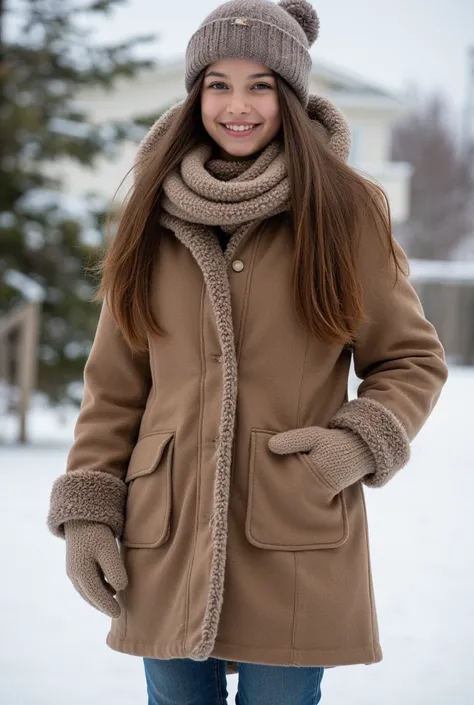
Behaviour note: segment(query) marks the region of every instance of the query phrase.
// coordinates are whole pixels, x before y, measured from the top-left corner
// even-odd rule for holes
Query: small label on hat
[[[232,24],[237,25],[248,26],[250,25],[249,21],[245,18],[237,18],[233,20]]]

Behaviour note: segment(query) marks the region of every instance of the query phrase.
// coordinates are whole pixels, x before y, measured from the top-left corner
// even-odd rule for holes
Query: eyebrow
[[[262,73],[257,73],[249,75],[247,78],[252,79],[260,78],[265,77],[269,77],[273,78],[274,74],[266,72]],[[223,73],[218,72],[214,71],[211,71],[207,73],[205,77],[212,76],[223,78],[229,78],[229,76]]]

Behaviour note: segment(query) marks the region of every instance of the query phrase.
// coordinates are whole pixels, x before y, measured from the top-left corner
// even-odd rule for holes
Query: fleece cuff
[[[364,476],[361,482],[370,487],[380,487],[386,484],[395,474],[399,470],[407,464],[410,458],[410,441],[407,433],[403,426],[393,412],[376,400],[364,396],[344,403],[328,423],[329,428],[349,429],[359,435],[365,442],[374,456],[376,467],[375,471]]]
[[[58,477],[51,490],[50,505],[47,521],[47,525],[52,534],[60,538],[64,538],[64,522],[74,519],[90,520],[107,524],[118,538],[123,530],[127,485],[120,479],[106,472],[85,470],[74,470],[66,473]]]

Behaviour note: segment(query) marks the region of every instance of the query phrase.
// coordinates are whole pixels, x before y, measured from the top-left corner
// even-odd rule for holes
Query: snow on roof
[[[354,70],[340,67],[326,62],[320,59],[313,59],[313,63],[311,72],[312,76],[325,80],[332,84],[335,92],[353,93],[362,96],[383,98],[398,102],[406,97],[395,93],[389,89],[363,77],[357,74]]]

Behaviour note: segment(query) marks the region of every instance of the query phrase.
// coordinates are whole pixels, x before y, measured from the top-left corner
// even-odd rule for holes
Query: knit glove
[[[112,529],[105,523],[87,520],[68,520],[64,524],[66,547],[66,568],[68,577],[79,594],[93,607],[113,618],[119,618],[121,611],[120,605],[113,596],[117,591],[125,589],[128,583],[127,573]]]
[[[321,427],[315,426],[296,429],[276,434],[270,437],[268,444],[269,449],[273,452],[281,455],[298,452],[308,453],[308,458],[334,489],[338,492],[351,485],[369,473],[376,472],[376,463],[373,454],[362,438],[349,429],[328,429]]]

